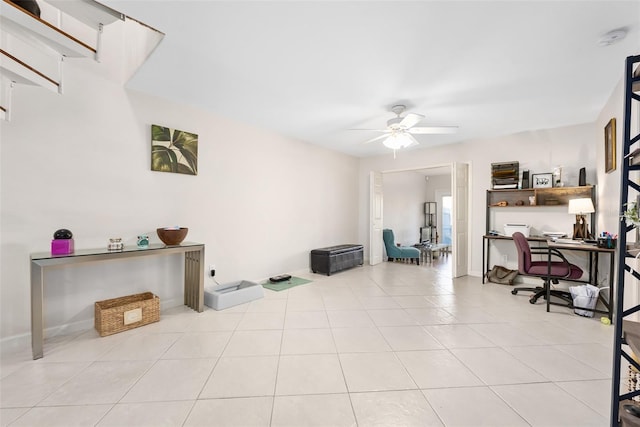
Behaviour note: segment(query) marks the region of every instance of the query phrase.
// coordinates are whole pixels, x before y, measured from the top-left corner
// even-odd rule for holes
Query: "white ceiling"
[[[393,115],[389,110],[395,103],[405,103],[410,110],[427,116],[420,125],[459,125],[458,135],[417,135],[421,148],[460,141],[594,121],[624,73],[624,58],[640,53],[640,1],[452,1],[233,1],[105,0],[106,4],[167,34],[165,38],[129,84],[131,88],[206,109],[239,122],[273,130],[284,135],[360,157],[390,153],[381,143],[361,144],[378,134],[351,128],[382,128]],[[625,39],[606,48],[597,45],[600,36],[620,27],[630,31]]]

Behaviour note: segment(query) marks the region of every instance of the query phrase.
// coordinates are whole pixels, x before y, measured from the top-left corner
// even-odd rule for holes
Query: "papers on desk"
[[[565,232],[557,231],[543,231],[543,236],[552,238],[559,238],[566,237],[566,233]]]
[[[555,243],[564,244],[584,244],[584,242],[583,240],[579,240],[560,238],[556,238],[558,239],[552,239]]]

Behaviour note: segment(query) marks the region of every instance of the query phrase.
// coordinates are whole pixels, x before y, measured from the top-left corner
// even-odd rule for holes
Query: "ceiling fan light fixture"
[[[383,145],[391,149],[395,150],[407,147],[412,144],[412,140],[406,133],[402,132],[394,132],[387,138],[383,141]]]

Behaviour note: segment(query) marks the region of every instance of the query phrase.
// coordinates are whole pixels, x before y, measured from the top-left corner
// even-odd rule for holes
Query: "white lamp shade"
[[[403,132],[396,133],[394,132],[387,138],[383,141],[383,145],[391,149],[397,150],[408,146],[412,144],[412,139],[407,135]]]
[[[573,199],[569,200],[568,211],[569,214],[577,215],[581,215],[596,212],[591,198],[580,198],[578,199]]]

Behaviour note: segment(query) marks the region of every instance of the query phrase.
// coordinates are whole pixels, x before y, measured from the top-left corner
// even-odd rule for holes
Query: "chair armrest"
[[[557,257],[561,259],[563,263],[567,265],[567,267],[570,263],[566,258],[558,249],[553,248],[549,248],[547,249],[541,249],[537,250],[531,249],[531,254],[534,255],[549,255],[549,252],[551,252],[552,257]]]

